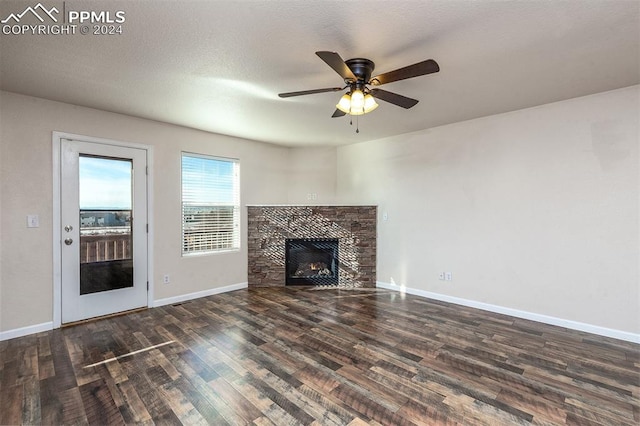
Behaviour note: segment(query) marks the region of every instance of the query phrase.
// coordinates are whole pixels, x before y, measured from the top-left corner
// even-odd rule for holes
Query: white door
[[[147,306],[147,175],[147,150],[89,142],[61,139],[61,225],[61,284],[62,324]]]

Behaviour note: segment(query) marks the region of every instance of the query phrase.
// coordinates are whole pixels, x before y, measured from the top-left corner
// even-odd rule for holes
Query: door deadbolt
[[[73,226],[69,225],[68,225],[64,227],[64,230],[67,232],[71,232],[73,230]]]

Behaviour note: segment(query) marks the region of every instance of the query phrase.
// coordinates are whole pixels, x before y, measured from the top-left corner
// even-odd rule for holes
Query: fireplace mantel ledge
[[[369,207],[378,206],[375,204],[248,204],[244,207],[260,207],[262,208],[267,207],[267,208],[271,207],[275,208],[284,207]]]

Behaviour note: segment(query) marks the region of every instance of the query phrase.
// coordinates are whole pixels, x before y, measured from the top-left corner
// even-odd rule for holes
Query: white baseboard
[[[585,332],[635,343],[640,343],[640,334],[637,334],[579,322],[515,309],[476,301],[407,287],[378,281],[375,285],[379,288],[389,289],[440,301],[456,304],[511,316],[566,328]]]
[[[152,305],[154,307],[158,307],[182,302],[199,298],[222,293],[243,289],[248,287],[248,282],[243,282],[245,283],[240,283],[217,288],[214,288],[198,292],[176,296],[173,297],[155,300]]]
[[[5,331],[0,333],[0,341],[2,341],[37,333],[45,331],[53,330],[53,322],[48,322],[20,328]]]

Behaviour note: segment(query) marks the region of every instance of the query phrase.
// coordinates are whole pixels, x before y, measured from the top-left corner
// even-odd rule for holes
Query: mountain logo
[[[58,22],[56,17],[53,15],[54,11],[58,15],[59,11],[56,7],[52,7],[49,11],[39,2],[37,5],[33,7],[29,6],[21,13],[18,14],[12,13],[4,19],[0,21],[3,24],[5,24],[12,20],[16,23],[19,23],[22,18],[29,13],[36,17],[40,22],[44,22],[46,20],[41,16],[48,16],[54,22]]]

